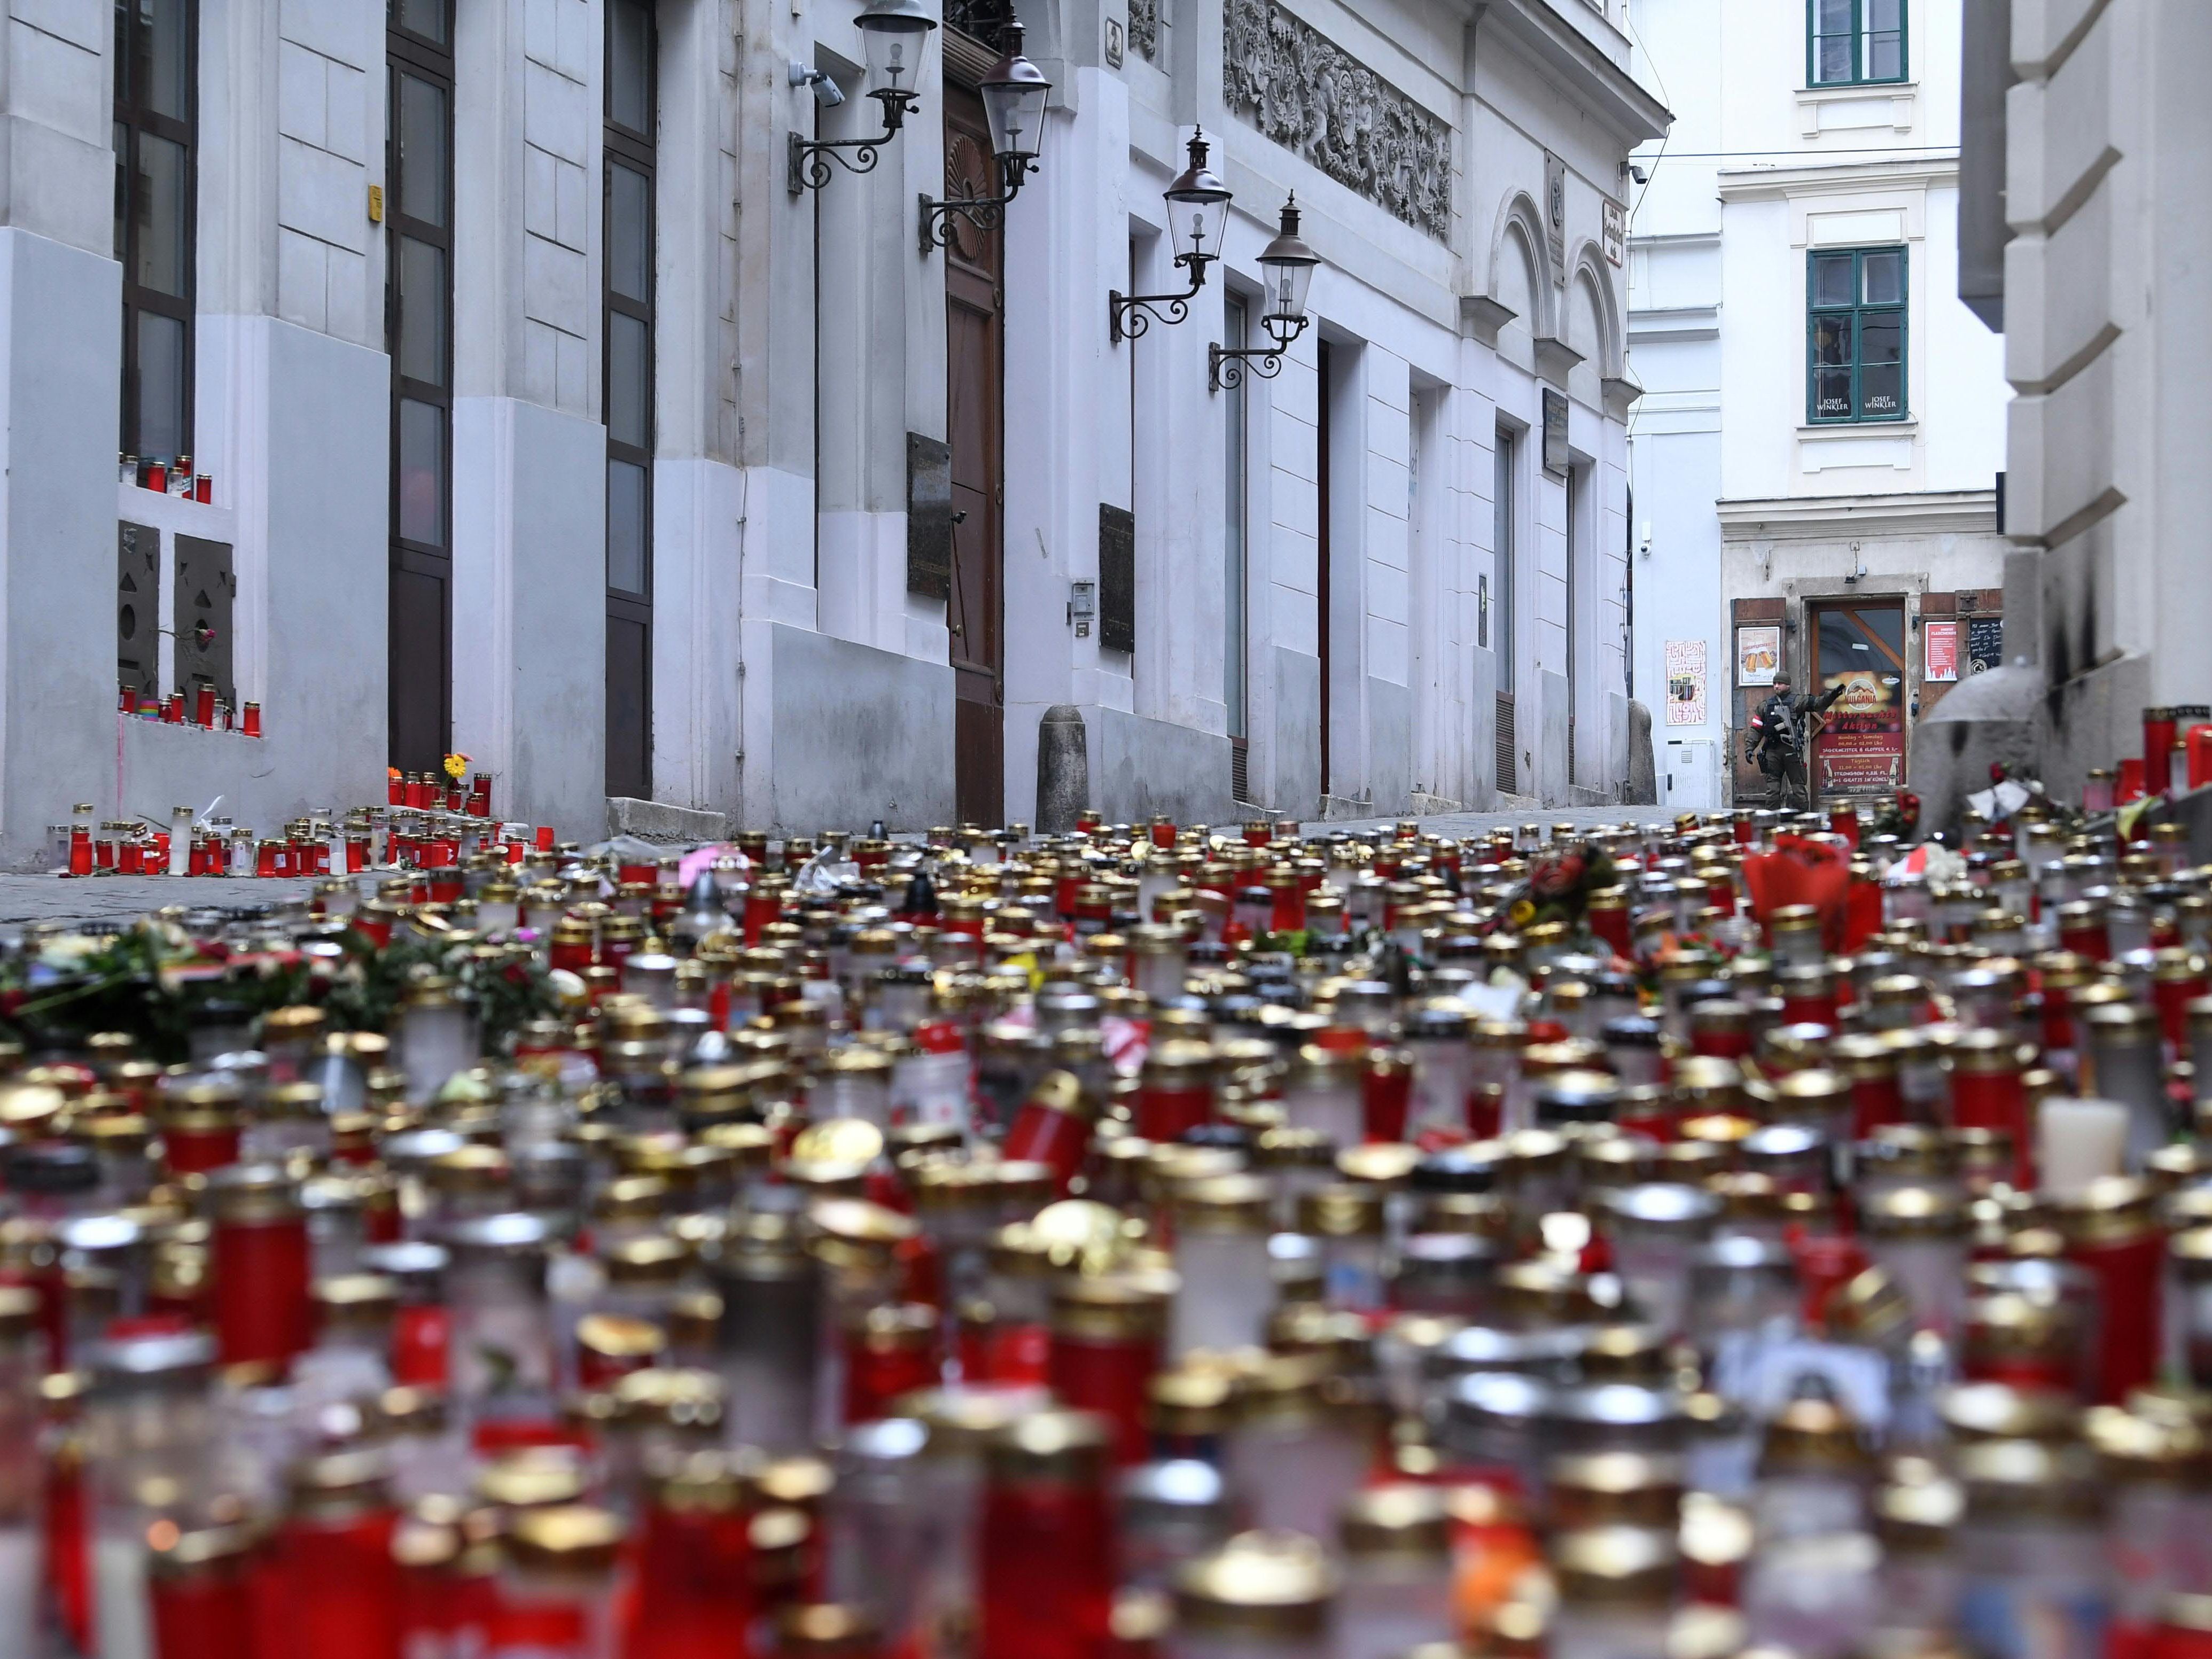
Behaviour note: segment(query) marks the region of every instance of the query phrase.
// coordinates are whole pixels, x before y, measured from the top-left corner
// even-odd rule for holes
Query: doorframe
[[[1819,617],[1831,611],[1898,609],[1900,615],[1901,656],[1899,693],[1901,746],[1897,787],[1905,787],[1908,781],[1920,687],[1914,643],[1921,590],[1884,585],[1878,588],[1840,582],[1808,588],[1792,595],[1794,632],[1799,643],[1794,653],[1808,693],[1820,688]],[[1828,798],[1820,788],[1817,737],[1806,756],[1808,790],[1815,805]],[[1843,792],[1837,799],[1852,799],[1855,792]]]
[[[954,597],[961,592],[961,524],[955,522],[948,574],[948,661],[952,669],[955,817],[988,818],[994,827],[1006,818],[1006,676],[1005,529],[1006,312],[1005,273],[1006,235],[1004,224],[986,233],[996,337],[993,419],[995,451],[987,491],[993,523],[985,550],[995,616],[989,665],[994,694],[989,706],[994,729],[988,763],[979,755],[970,763],[989,775],[963,778],[962,705],[975,701],[960,696],[961,668],[951,629],[956,625]],[[950,29],[947,33],[940,124],[946,125],[945,153],[951,156],[952,136],[948,127],[957,100],[965,107],[972,101],[973,127],[988,133],[978,85],[990,58],[979,58],[973,44]],[[957,443],[951,406],[952,346],[951,309],[956,303],[974,310],[973,298],[955,301],[956,286],[973,283],[978,267],[949,246],[945,251],[946,445],[951,452]],[[978,801],[995,802],[994,810],[979,806]]]

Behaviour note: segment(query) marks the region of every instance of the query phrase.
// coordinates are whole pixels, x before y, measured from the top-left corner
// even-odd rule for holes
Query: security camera
[[[845,95],[836,80],[824,71],[808,68],[799,62],[793,61],[789,66],[789,82],[792,86],[810,88],[818,105],[824,108],[835,108],[845,102]]]

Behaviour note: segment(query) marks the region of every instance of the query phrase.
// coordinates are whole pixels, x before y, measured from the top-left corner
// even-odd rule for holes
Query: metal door
[[[956,218],[947,256],[947,414],[951,459],[953,548],[948,618],[954,679],[957,810],[961,822],[995,826],[1004,821],[1004,683],[1002,552],[1003,405],[1003,253],[1000,235]],[[945,135],[947,197],[996,194],[988,132],[979,96],[964,88],[946,87]]]

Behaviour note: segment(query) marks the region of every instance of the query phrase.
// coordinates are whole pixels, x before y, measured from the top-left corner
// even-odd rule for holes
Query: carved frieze
[[[1449,239],[1452,131],[1447,124],[1273,0],[1224,0],[1224,90],[1227,107],[1253,122],[1267,136],[1406,222],[1443,241]]]
[[[1148,60],[1158,60],[1159,33],[1163,0],[1127,0],[1127,29],[1129,43]]]

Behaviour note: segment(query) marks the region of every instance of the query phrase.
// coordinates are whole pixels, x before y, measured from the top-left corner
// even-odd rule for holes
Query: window
[[[451,432],[453,71],[451,0],[391,0],[388,15],[387,349],[393,362],[389,629],[391,763],[409,771],[436,771],[450,743]]]
[[[1809,255],[1808,333],[1809,419],[1815,423],[1899,421],[1906,418],[1907,253],[1904,247],[1817,252]]]
[[[1814,86],[1887,83],[1905,81],[1907,69],[1906,0],[1808,0],[1808,81]]]
[[[118,0],[114,9],[115,76],[112,136],[116,165],[114,249],[123,270],[123,333],[119,449],[125,453],[171,461],[190,453],[195,246],[195,0]]]
[[[1224,421],[1224,691],[1229,735],[1237,749],[1236,781],[1245,781],[1243,752],[1249,738],[1247,537],[1247,394],[1243,376],[1222,391]],[[1243,296],[1231,293],[1225,297],[1224,339],[1231,349],[1243,348],[1249,331],[1249,303]]]
[[[650,798],[652,587],[651,509],[654,386],[654,295],[655,35],[652,0],[611,0],[606,11],[603,360],[606,435],[606,788],[611,795]]]

